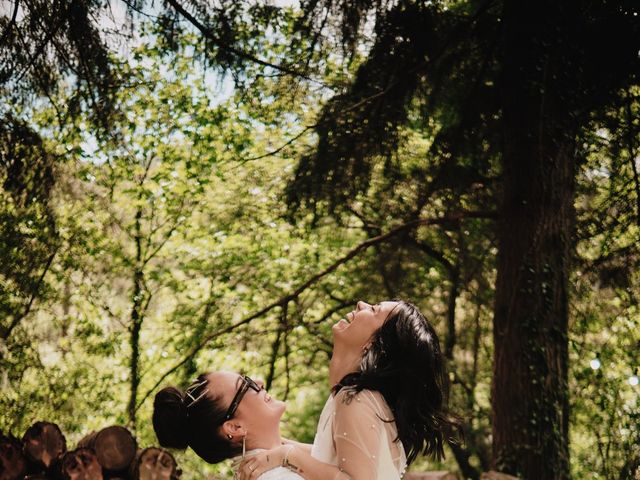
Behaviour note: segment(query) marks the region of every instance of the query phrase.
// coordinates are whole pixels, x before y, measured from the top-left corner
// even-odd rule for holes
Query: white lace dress
[[[406,467],[406,456],[401,441],[394,441],[397,437],[397,430],[392,413],[383,396],[378,392],[366,390],[356,393],[352,389],[344,388],[335,396],[330,396],[321,414],[315,439],[312,448],[311,455],[318,460],[339,466],[341,472],[333,479],[400,480],[404,474]]]

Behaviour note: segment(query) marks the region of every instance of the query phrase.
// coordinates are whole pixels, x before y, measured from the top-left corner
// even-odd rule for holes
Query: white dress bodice
[[[343,471],[353,475],[373,480],[401,480],[406,468],[406,456],[401,442],[397,438],[397,430],[392,413],[383,396],[378,392],[366,390],[356,393],[352,389],[344,388],[335,397],[331,395],[326,402],[320,417],[311,455],[318,460],[336,465]]]

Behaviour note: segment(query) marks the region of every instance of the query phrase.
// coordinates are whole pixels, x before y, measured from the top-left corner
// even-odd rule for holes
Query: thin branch
[[[472,386],[472,390],[467,398],[467,410],[472,411],[474,404],[474,392],[477,382],[479,363],[480,342],[482,333],[481,326],[482,300],[481,295],[481,291],[485,286],[479,281],[478,287],[475,293],[475,305],[476,309],[474,319],[472,353],[473,360],[472,365],[470,382]]]
[[[438,251],[429,245],[425,243],[419,242],[415,237],[409,237],[415,247],[416,247],[428,256],[434,259],[443,265],[450,274],[453,274],[457,268],[451,263],[451,261],[446,258],[443,253]]]
[[[627,92],[627,102],[626,107],[628,119],[627,138],[629,152],[629,156],[632,168],[636,198],[636,222],[639,227],[640,225],[640,177],[636,163],[636,157],[634,145],[633,119],[634,119],[631,106],[632,100],[631,93]]]
[[[306,331],[327,349],[320,348],[320,350],[327,355],[328,359],[330,359],[333,346],[331,341],[330,341],[325,337],[323,335],[319,328],[317,328],[315,324],[304,324],[303,322],[302,326]]]
[[[127,6],[127,8],[151,20],[157,21],[159,18],[159,16],[150,14],[137,7],[132,1],[126,0],[122,0]],[[115,21],[115,17],[113,13],[113,9],[111,8],[111,4],[109,1],[109,7],[111,11],[111,20]]]
[[[285,391],[283,397],[283,401],[286,401],[288,397],[290,389],[290,364],[289,360],[290,354],[290,350],[288,340],[289,327],[288,322],[288,304],[284,304],[282,310],[281,320],[283,331],[284,354],[285,362],[285,370],[286,378]]]
[[[64,117],[60,109],[52,97],[45,83],[40,76],[36,76],[36,81],[40,86],[41,90],[54,108],[61,130],[65,122]],[[22,37],[18,36],[18,40],[21,44],[23,49],[27,52],[28,46]]]
[[[15,81],[18,85],[22,79],[30,69],[36,65],[36,60],[44,51],[49,42],[52,40],[64,23],[65,15],[61,15],[61,21],[54,25],[52,29],[48,32],[43,42],[39,45],[31,56],[29,60],[26,65],[18,75]]]
[[[281,337],[283,332],[281,325],[279,325],[277,330],[276,337],[273,342],[271,348],[271,356],[269,362],[269,371],[266,379],[265,386],[265,390],[270,390],[272,385],[273,380],[275,376],[275,363],[277,359],[277,354],[278,354],[281,341]]]
[[[263,66],[272,68],[291,75],[309,80],[313,79],[302,73],[283,65],[274,64],[259,58],[250,53],[241,50],[226,44],[209,28],[200,22],[175,0],[166,0],[171,6],[202,33],[206,37],[218,47],[231,53],[239,57],[253,62]]]
[[[451,285],[450,284],[447,312],[447,325],[448,327],[447,336],[445,340],[445,357],[452,362],[453,359],[453,353],[457,339],[455,322],[456,312],[456,303],[459,293],[459,286],[460,276],[459,269],[456,267],[451,273],[450,279]]]
[[[241,159],[241,163],[244,163],[261,159],[275,155],[293,143],[307,132],[312,129],[319,127],[324,122],[319,122],[315,124],[307,126],[300,132],[278,148],[258,156],[245,159]],[[354,104],[342,110],[342,114],[355,109],[367,102],[387,93],[388,89],[387,89],[360,100]]]
[[[163,221],[159,220],[159,216],[155,214],[155,199],[152,204],[152,208],[149,222],[150,228],[147,241],[150,248],[151,237],[153,236],[163,228],[172,222],[176,221],[175,217],[169,217]],[[180,201],[179,209],[181,213],[182,212],[186,202],[185,196],[181,196]],[[174,229],[176,227],[172,227],[170,230]]]
[[[8,37],[9,33],[14,26],[16,22],[18,10],[19,8],[19,0],[15,0],[14,10],[11,18],[9,22],[4,30],[2,35],[0,38],[0,45],[2,45],[6,39]]]
[[[276,149],[268,152],[264,154],[258,156],[245,159],[241,159],[241,163],[243,164],[247,162],[254,161],[273,156],[277,154],[293,143],[302,136],[308,131],[318,126],[317,124],[313,125],[307,126],[299,133],[293,137],[285,143]]]
[[[23,313],[15,317],[6,330],[2,332],[2,337],[4,340],[8,339],[13,330],[29,313],[36,299],[45,276],[50,268],[58,249],[55,249],[51,255],[50,255],[38,280],[32,291],[30,299]]]
[[[384,255],[380,245],[376,245],[375,247],[379,273],[382,279],[383,284],[386,290],[388,298],[396,298],[396,293],[395,288],[389,280],[389,274],[387,270]],[[374,225],[361,213],[351,206],[347,209],[360,220],[367,235],[372,236],[376,235],[380,233],[380,228],[378,225]]]
[[[284,307],[301,295],[304,291],[347,262],[372,246],[388,240],[401,233],[423,226],[447,223],[468,218],[475,218],[496,219],[498,214],[494,211],[460,211],[438,218],[422,218],[398,226],[385,233],[369,239],[361,243],[320,272],[312,276],[292,291],[256,312],[235,323],[215,331],[203,338],[198,344],[194,345],[182,359],[163,374],[142,398],[136,408],[140,408],[146,400],[166,378],[187,362],[205,346],[214,339],[239,328],[264,315],[277,307]]]
[[[187,220],[178,220],[174,224],[168,231],[164,238],[156,247],[152,252],[147,254],[143,261],[142,265],[144,266],[159,253],[162,248],[164,247],[178,227],[183,224]]]
[[[306,322],[301,322],[302,325],[318,325],[323,323],[332,316],[339,311],[352,305],[356,302],[352,300],[347,301],[342,301],[335,306],[329,309],[323,316],[318,319],[311,322],[305,323]]]
[[[218,337],[231,332],[257,318],[263,315],[275,307],[280,305],[280,301],[276,304],[272,304],[256,313],[236,323],[221,329],[209,335],[202,341],[193,347],[185,357],[179,362],[162,375],[152,388],[148,390],[137,405],[136,410],[140,408],[146,400],[160,384],[164,379],[184,365],[186,362],[190,361],[195,354],[199,351],[208,343]]]

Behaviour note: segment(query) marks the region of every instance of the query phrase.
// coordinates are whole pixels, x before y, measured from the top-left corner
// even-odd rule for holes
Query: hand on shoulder
[[[289,453],[296,447],[291,444],[285,444],[269,450],[265,450],[249,457],[242,461],[238,468],[238,472],[240,475],[240,480],[256,480],[264,473],[280,467],[287,467],[287,461]],[[298,476],[291,475],[285,478],[298,478]]]

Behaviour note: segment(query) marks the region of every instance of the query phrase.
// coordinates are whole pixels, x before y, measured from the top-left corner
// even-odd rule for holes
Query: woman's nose
[[[264,381],[260,379],[258,379],[257,381],[256,379],[256,384],[262,389],[266,388],[265,387]]]
[[[363,301],[358,301],[357,304],[357,310],[361,310],[370,307],[368,306],[370,305]]]

